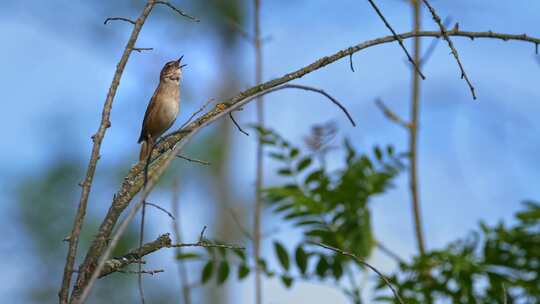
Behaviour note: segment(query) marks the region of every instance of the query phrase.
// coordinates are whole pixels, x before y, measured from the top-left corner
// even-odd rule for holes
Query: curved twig
[[[333,247],[322,243],[311,243],[313,244],[333,251],[342,255],[344,255],[349,257],[353,259],[360,264],[361,264],[375,272],[385,283],[391,290],[397,300],[402,304],[404,304],[403,300],[401,298],[386,276],[381,273],[381,272],[371,265],[358,257],[355,255],[351,253],[338,248]]]
[[[170,8],[182,16],[192,20],[196,22],[200,22],[201,21],[197,18],[192,16],[177,8],[173,5],[167,1],[155,1],[155,4],[161,4],[166,6]]]
[[[211,98],[210,98],[195,112],[190,116],[186,122],[181,125],[180,129],[184,128],[187,125],[192,121],[194,117],[205,109],[208,105],[209,104],[215,99]]]
[[[136,23],[136,22],[130,19],[122,17],[110,17],[105,19],[104,24],[107,25],[109,21],[124,21],[132,24],[133,25],[137,24]]]
[[[305,90],[315,92],[321,94],[326,97],[333,103],[341,109],[347,117],[353,126],[356,126],[356,124],[352,117],[349,113],[347,109],[336,99],[326,92],[324,90],[309,86],[304,85],[292,84],[286,84],[279,87],[277,87],[273,89],[268,90],[263,94],[267,94],[271,92],[287,88],[293,88]]]
[[[248,133],[241,128],[241,127],[235,119],[233,115],[232,116],[232,112],[229,112],[229,116],[232,121],[236,127],[239,131],[240,132],[247,136],[249,136],[249,133]]]
[[[164,208],[156,204],[148,202],[146,202],[146,205],[152,206],[157,209],[163,212],[169,216],[174,222],[175,218],[172,213],[168,211]]]

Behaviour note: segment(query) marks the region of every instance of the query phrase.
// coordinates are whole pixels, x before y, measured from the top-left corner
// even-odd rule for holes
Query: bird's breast
[[[171,124],[176,118],[178,114],[179,110],[179,98],[175,96],[165,96],[161,101],[160,112],[162,112],[158,115],[164,120],[167,125]]]

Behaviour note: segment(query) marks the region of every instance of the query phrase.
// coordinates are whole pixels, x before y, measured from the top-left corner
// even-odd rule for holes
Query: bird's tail
[[[149,137],[141,142],[141,146],[139,158],[139,161],[146,161],[152,152],[153,142],[152,138],[150,137]]]

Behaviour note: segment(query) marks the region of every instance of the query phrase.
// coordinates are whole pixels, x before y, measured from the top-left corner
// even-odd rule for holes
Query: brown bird
[[[142,143],[139,160],[143,161],[151,154],[154,143],[163,133],[173,125],[179,112],[180,94],[180,89],[179,85],[182,74],[182,69],[186,64],[180,65],[183,55],[177,60],[167,62],[161,70],[159,83],[150,101],[145,114],[138,143]]]

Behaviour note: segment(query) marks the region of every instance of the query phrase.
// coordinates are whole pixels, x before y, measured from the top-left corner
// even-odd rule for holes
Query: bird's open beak
[[[179,63],[180,63],[184,56],[183,54],[177,61]],[[180,68],[182,68],[188,65],[186,64],[182,64],[184,65],[180,65]]]

